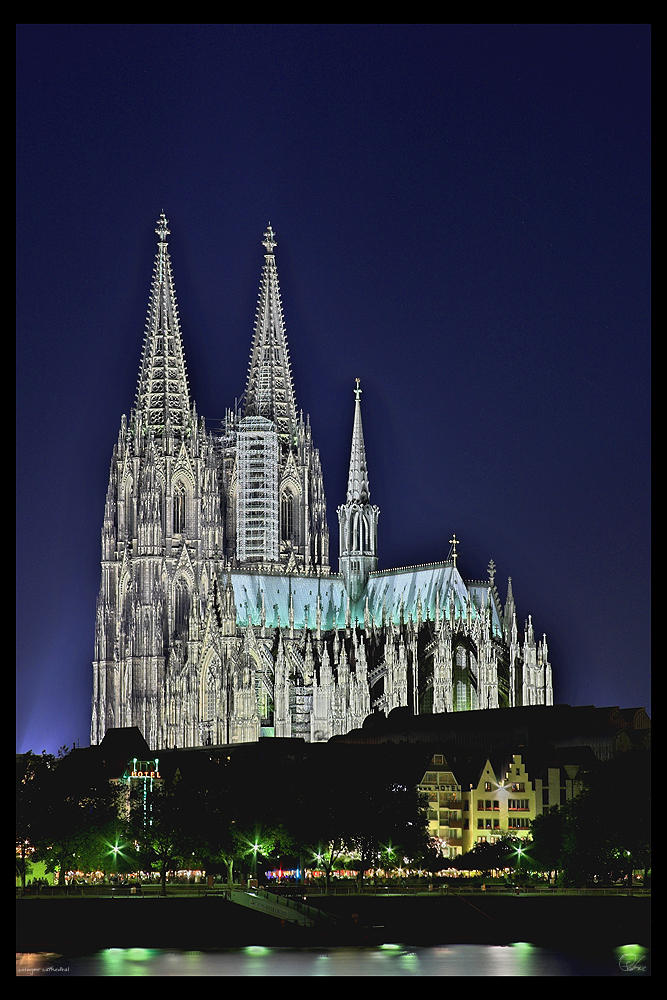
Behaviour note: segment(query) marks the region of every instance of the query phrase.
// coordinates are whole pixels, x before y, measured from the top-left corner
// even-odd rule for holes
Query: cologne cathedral
[[[158,237],[136,395],[129,419],[123,416],[112,456],[101,537],[101,582],[96,611],[91,743],[100,743],[107,729],[137,726],[153,749],[255,741],[262,737],[299,737],[315,743],[360,727],[368,715],[403,706],[418,714],[553,703],[552,678],[545,635],[536,640],[530,616],[520,634],[510,578],[504,604],[497,592],[493,560],[484,579],[464,579],[458,567],[455,534],[447,560],[425,565],[378,570],[378,507],[372,504],[363,430],[359,379],[349,399],[354,408],[347,494],[337,509],[339,528],[338,574],[330,570],[326,502],[320,461],[309,419],[297,410],[276,263],[274,230],[267,228],[247,380],[243,397],[215,428],[208,426],[191,399],[168,242],[169,227],[163,213],[155,228]]]

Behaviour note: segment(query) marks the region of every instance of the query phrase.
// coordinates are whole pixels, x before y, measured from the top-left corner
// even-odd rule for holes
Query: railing
[[[480,885],[458,885],[453,878],[448,884],[426,881],[397,884],[379,884],[366,880],[361,884],[356,880],[330,881],[328,888],[322,879],[322,885],[293,883],[283,886],[272,886],[268,894],[295,908],[304,905],[303,897],[319,897],[329,895],[446,895],[517,894],[517,886],[485,883],[485,889]],[[162,891],[160,884],[142,884],[133,895],[130,886],[123,886],[121,892],[114,892],[112,886],[70,886],[63,888],[56,886],[27,887],[25,892],[16,886],[16,898],[42,898],[55,897],[78,898],[84,897],[145,899],[161,897]],[[651,889],[641,886],[620,886],[577,888],[563,888],[549,885],[519,886],[520,895],[628,896],[651,897]],[[244,885],[219,884],[209,888],[204,882],[194,885],[167,883],[167,898],[216,896],[224,898],[232,891],[247,891]],[[263,888],[254,892],[266,893]]]

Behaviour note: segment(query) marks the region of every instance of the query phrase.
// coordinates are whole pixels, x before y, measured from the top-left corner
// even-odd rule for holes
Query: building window
[[[185,528],[185,509],[186,493],[184,483],[179,483],[174,487],[173,506],[173,534],[180,534],[184,532]]]
[[[190,600],[186,582],[181,578],[177,583],[175,589],[174,624],[174,630],[175,634],[180,636],[186,631],[188,624]]]
[[[485,791],[489,792],[492,791],[492,786],[491,782],[487,782],[489,781],[485,782]]]
[[[482,819],[478,819],[477,824],[477,829],[483,829],[484,827],[484,820]]]
[[[212,721],[216,716],[216,701],[215,688],[211,680],[207,690],[207,718]]]
[[[286,541],[293,540],[294,530],[294,497],[288,492],[284,492],[281,497],[281,540]]]

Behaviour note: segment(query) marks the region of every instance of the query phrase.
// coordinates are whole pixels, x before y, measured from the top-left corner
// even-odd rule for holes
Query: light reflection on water
[[[17,976],[372,976],[600,976],[649,975],[647,949],[633,944],[591,955],[552,950],[520,942],[510,945],[449,945],[426,947],[387,944],[372,948],[346,947],[301,949],[271,948],[258,945],[224,951],[170,951],[137,947],[126,949],[114,948],[83,956],[66,956],[42,953],[17,955]]]

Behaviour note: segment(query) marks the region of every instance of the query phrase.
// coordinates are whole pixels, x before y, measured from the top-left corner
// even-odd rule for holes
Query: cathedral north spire
[[[151,433],[158,441],[168,427],[178,436],[183,437],[190,422],[190,398],[180,324],[170,257],[166,240],[170,232],[165,214],[161,212],[156,224],[155,231],[159,239],[152,277],[139,376],[135,401],[135,431],[143,437]]]

